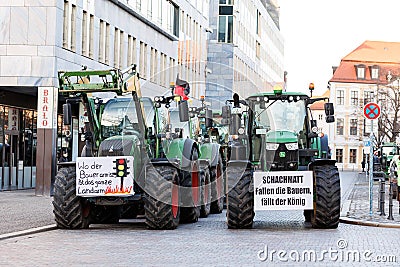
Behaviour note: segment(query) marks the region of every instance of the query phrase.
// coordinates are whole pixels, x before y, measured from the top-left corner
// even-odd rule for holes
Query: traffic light
[[[116,159],[115,163],[116,165],[115,170],[116,168],[116,176],[121,178],[125,177],[129,174],[128,170],[127,161],[125,158],[119,158],[121,159]]]

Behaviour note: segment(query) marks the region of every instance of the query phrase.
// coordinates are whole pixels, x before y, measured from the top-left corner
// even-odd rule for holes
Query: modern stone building
[[[283,58],[284,43],[279,26],[279,7],[277,1],[269,0],[212,0],[210,4],[210,27],[211,31],[208,42],[207,79],[207,88],[206,97],[207,101],[212,103],[212,108],[219,109],[227,99],[231,99],[234,91],[244,98],[253,93],[272,90],[275,83],[282,83],[284,79]]]
[[[207,40],[209,1],[196,0],[32,0],[1,0],[0,5],[0,161],[0,191],[28,188],[36,188],[37,194],[49,195],[51,178],[55,174],[57,154],[66,144],[65,140],[66,134],[61,124],[61,116],[57,114],[58,107],[57,70],[77,70],[84,66],[90,69],[124,68],[132,64],[138,65],[144,95],[152,96],[165,93],[178,74],[182,78],[192,82],[192,97],[197,98],[205,93],[205,63],[207,55]],[[66,147],[72,159],[79,154],[70,147]],[[78,133],[73,130],[72,137],[77,143]]]

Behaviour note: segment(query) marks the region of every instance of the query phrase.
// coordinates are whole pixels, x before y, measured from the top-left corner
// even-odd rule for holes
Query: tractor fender
[[[195,149],[198,151],[198,157],[202,156],[200,154],[199,156],[200,151],[198,150],[198,146],[196,142],[194,140],[190,139],[185,139],[184,142],[182,154],[182,163],[181,167],[184,169],[190,167],[191,161],[192,160],[196,160],[199,158],[193,159],[191,159],[193,149]]]
[[[181,165],[180,167],[184,169],[190,167],[191,159],[191,154],[193,149],[198,149],[197,143],[193,140],[189,139],[174,139],[169,145],[169,147],[167,155],[168,160],[177,159],[180,161]]]
[[[336,160],[323,158],[321,159],[317,159],[309,164],[308,166],[308,170],[313,170],[315,166],[330,165],[335,166],[336,162]]]
[[[209,161],[211,167],[213,167],[217,166],[219,158],[219,149],[220,145],[213,143],[206,143],[202,145],[201,145],[200,149],[201,151],[201,155],[200,159],[205,159]]]

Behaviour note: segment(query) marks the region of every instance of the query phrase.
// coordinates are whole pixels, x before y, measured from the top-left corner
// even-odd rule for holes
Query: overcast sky
[[[400,42],[400,0],[278,0],[280,7],[280,26],[285,42],[285,64],[284,68],[288,73],[288,90],[308,92],[308,83],[314,82],[317,94],[322,94],[327,89],[327,83],[332,77],[332,66],[338,66],[341,59],[354,50],[366,40],[379,41]]]

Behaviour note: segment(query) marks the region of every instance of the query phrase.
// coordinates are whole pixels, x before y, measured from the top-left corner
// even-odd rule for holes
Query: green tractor
[[[174,133],[174,138],[188,138],[197,142],[200,152],[199,159],[201,172],[200,186],[201,184],[201,202],[200,217],[206,217],[211,213],[221,213],[224,206],[224,192],[223,169],[222,157],[221,157],[219,144],[210,141],[209,136],[203,131],[202,127],[205,122],[209,128],[212,123],[212,119],[205,118],[205,116],[200,114],[200,112],[205,110],[205,108],[199,108],[191,107],[189,112],[183,115],[179,113],[182,111],[180,109],[168,106],[172,99],[177,96],[160,96],[153,99],[158,106],[164,104],[168,107],[169,119],[169,123],[170,127]],[[189,116],[190,120],[182,122],[179,118],[183,116]]]
[[[399,155],[400,150],[396,143],[392,142],[388,142],[382,144],[379,149],[380,155],[380,163],[382,167],[382,171],[386,174],[385,175],[387,179],[389,175],[389,167],[394,155]]]
[[[229,125],[230,133],[230,141],[227,166],[228,188],[227,215],[227,224],[229,228],[252,228],[255,210],[303,210],[305,218],[315,228],[337,228],[339,222],[340,208],[340,179],[338,169],[335,165],[336,161],[329,158],[324,151],[328,151],[327,142],[321,142],[316,122],[313,118],[308,105],[321,100],[329,100],[325,98],[311,98],[304,93],[284,92],[279,87],[273,92],[255,94],[244,100],[234,93],[233,100],[228,100],[232,105],[223,106],[223,114],[224,122]],[[326,122],[334,122],[334,109],[332,103],[325,103]]]
[[[82,139],[79,145],[80,156],[69,162],[59,163],[59,169],[55,178],[53,208],[57,227],[65,229],[75,229],[88,228],[90,224],[117,223],[120,218],[133,218],[144,215],[148,228],[153,229],[175,229],[180,222],[193,222],[198,220],[199,210],[199,150],[196,143],[189,139],[172,139],[169,132],[163,125],[161,113],[154,105],[151,99],[142,97],[135,64],[124,71],[115,69],[107,70],[86,70],[65,72],[61,70],[58,74],[60,87],[59,91],[65,101],[63,108],[63,125],[71,125],[71,117],[78,118],[85,125],[79,130]],[[103,103],[99,93],[114,92],[118,96]],[[183,115],[187,106],[179,105]]]

